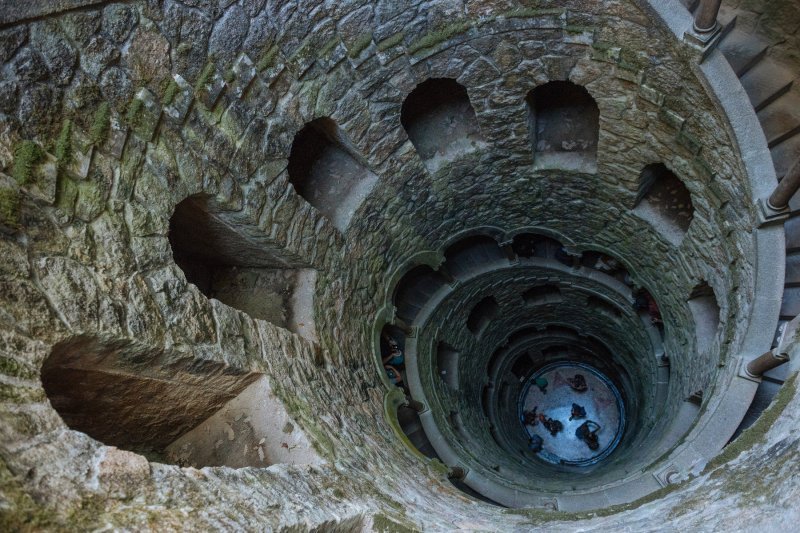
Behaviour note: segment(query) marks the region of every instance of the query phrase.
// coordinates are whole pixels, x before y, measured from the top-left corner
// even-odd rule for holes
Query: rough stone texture
[[[53,202],[22,194],[21,231],[1,238],[0,285],[0,489],[9,530],[28,524],[79,529],[258,529],[402,526],[432,529],[528,530],[532,526],[568,531],[579,528],[663,528],[652,516],[668,517],[676,529],[762,526],[766,510],[776,528],[796,523],[798,438],[793,431],[798,399],[792,398],[785,416],[737,459],[636,510],[594,518],[505,511],[470,499],[451,485],[439,466],[421,462],[396,436],[384,413],[385,387],[374,362],[372,327],[392,288],[386,284],[416,251],[441,249],[458,232],[467,228],[544,226],[563,233],[580,250],[614,250],[661,305],[669,334],[666,347],[678,372],[672,381],[679,392],[707,386],[738,351],[753,299],[755,207],[724,118],[697,77],[695,52],[672,38],[637,1],[543,2],[548,11],[530,10],[529,2],[381,2],[367,3],[326,2],[133,2],[54,15],[2,30],[3,79],[20,83],[16,108],[5,113],[0,144],[4,174],[13,171],[12,153],[18,140],[31,139],[71,162],[95,143],[86,175],[60,171]],[[140,459],[107,461],[99,484],[96,464],[109,454],[108,446],[64,425],[41,386],[39,369],[56,344],[75,335],[100,335],[143,342],[155,351],[179,354],[198,368],[224,366],[269,375],[275,394],[327,464],[322,466],[274,465],[268,468],[185,468],[151,461],[147,478]],[[208,299],[190,284],[173,261],[166,231],[174,208],[184,197],[205,192],[267,249],[279,250],[318,271],[314,303],[318,344]],[[320,115],[333,117],[379,180],[343,236],[291,188],[285,168],[295,132]],[[553,79],[568,79],[587,88],[601,111],[596,174],[553,170],[533,172],[524,100],[529,89]],[[399,123],[404,96],[428,77],[452,77],[467,88],[486,147],[428,172]],[[678,248],[632,212],[642,167],[662,161],[685,181],[695,207],[694,220]],[[722,329],[705,359],[696,362],[692,321],[685,299],[701,278],[720,295]],[[89,135],[99,108],[78,110],[84,120],[59,147],[57,141],[70,108],[61,84],[98,85],[111,109],[95,141]],[[167,121],[161,107],[172,73],[187,79],[198,95],[182,121]],[[228,90],[233,59],[247,53],[259,72],[243,92]],[[64,31],[39,39],[33,26],[53,23]]]

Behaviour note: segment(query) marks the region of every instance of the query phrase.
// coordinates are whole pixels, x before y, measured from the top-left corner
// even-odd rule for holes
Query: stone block
[[[144,141],[151,141],[159,122],[161,114],[161,109],[160,105],[153,94],[147,88],[142,88],[137,93],[131,105],[132,109],[128,117],[130,123],[134,133]]]
[[[165,107],[164,112],[169,121],[175,123],[182,123],[187,115],[193,99],[193,92],[192,88],[184,78],[178,74],[174,74],[173,79],[178,88],[176,93],[169,105]]]
[[[150,476],[149,462],[141,455],[114,447],[105,448],[105,453],[98,466],[97,476],[100,487],[109,493],[112,497],[123,498],[136,491]]]
[[[640,96],[644,99],[658,106],[663,105],[665,97],[664,94],[647,85],[641,85],[639,91]]]
[[[124,149],[128,134],[128,128],[124,125],[123,125],[118,116],[111,115],[110,126],[106,141],[103,146],[103,150],[116,159],[120,159]]]
[[[37,166],[34,171],[34,178],[27,188],[29,193],[36,199],[47,204],[54,204],[56,196],[58,173],[58,163],[54,156],[46,153],[43,160]]]
[[[213,108],[222,93],[225,86],[225,81],[215,69],[204,84],[198,87],[196,95],[198,99],[205,107],[209,109]]]
[[[74,147],[76,143],[73,143],[73,150],[69,161],[64,170],[74,179],[79,181],[84,180],[87,178],[91,164],[94,151],[93,145],[88,146],[87,150],[83,152]]]

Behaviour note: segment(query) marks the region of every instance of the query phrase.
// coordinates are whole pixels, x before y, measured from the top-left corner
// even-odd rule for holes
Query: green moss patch
[[[385,39],[376,45],[379,52],[383,52],[398,45],[402,42],[405,37],[405,32],[400,32]]]
[[[168,85],[164,93],[162,100],[162,104],[165,106],[171,105],[178,93],[179,89],[177,82],[173,78]]]
[[[25,492],[18,478],[13,475],[4,462],[0,458],[0,503],[0,531],[19,532],[52,531],[60,529],[52,513],[44,509],[32,499],[30,495]]]
[[[215,66],[213,60],[209,59],[200,74],[195,84],[195,90],[198,91],[202,90],[210,81],[213,75],[215,70]]]
[[[14,151],[14,162],[11,174],[20,186],[28,183],[32,175],[34,166],[39,162],[44,155],[44,153],[40,146],[33,141],[25,140],[17,144]]]
[[[522,515],[531,519],[533,524],[556,521],[576,521],[607,516],[634,509],[643,505],[662,498],[683,486],[688,480],[681,483],[671,484],[666,486],[632,502],[615,505],[605,508],[592,511],[575,512],[553,511],[549,511],[541,509],[508,509],[504,511],[508,514]]]
[[[369,34],[363,34],[359,35],[348,49],[348,53],[349,57],[353,58],[357,57],[369,46],[372,41],[373,37],[371,33]]]
[[[275,65],[278,54],[278,49],[277,45],[274,45],[265,52],[257,63],[256,67],[258,71],[262,71]]]
[[[134,98],[129,105],[127,110],[126,117],[126,121],[130,127],[134,127],[137,123],[138,117],[141,110],[142,110],[143,104],[142,99]]]
[[[425,35],[413,43],[408,46],[408,53],[415,54],[426,49],[431,48],[441,43],[450,39],[455,36],[468,30],[473,27],[473,22],[468,20],[460,20],[452,23]]]
[[[797,388],[797,374],[795,374],[783,385],[776,396],[768,407],[761,415],[754,424],[741,433],[737,438],[726,446],[721,453],[711,460],[706,466],[703,473],[709,472],[737,458],[740,454],[758,444],[766,442],[766,435],[791,400],[795,395]]]
[[[20,211],[21,199],[19,193],[16,189],[12,189],[4,187],[0,187],[0,224],[8,228],[13,229],[19,228],[20,222]]]
[[[110,127],[110,119],[111,115],[110,110],[110,105],[105,101],[97,110],[94,115],[92,123],[89,132],[89,137],[92,143],[99,144],[105,141]]]

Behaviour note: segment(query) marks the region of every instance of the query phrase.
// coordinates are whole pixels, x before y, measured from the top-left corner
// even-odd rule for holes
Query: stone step
[[[771,148],[787,140],[800,132],[800,93],[793,91],[781,96],[762,110],[757,113],[758,117],[766,136],[769,148]]]
[[[791,166],[800,159],[800,134],[796,134],[773,147],[771,150],[772,159],[775,167],[776,175],[779,180],[783,178]]]
[[[790,89],[794,78],[791,72],[767,57],[761,60],[744,74],[741,78],[742,85],[747,93],[752,104],[757,111],[761,110]]]
[[[718,48],[723,54],[733,69],[736,74],[740,77],[757,63],[764,55],[768,47],[769,43],[755,36],[735,28],[733,28],[718,45]]]

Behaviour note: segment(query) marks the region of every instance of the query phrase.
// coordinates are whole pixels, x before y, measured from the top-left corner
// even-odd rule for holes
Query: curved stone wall
[[[440,462],[423,462],[397,437],[382,373],[376,370],[373,324],[392,321],[386,296],[413,259],[437,257],[466,228],[495,227],[510,232],[543,225],[577,252],[595,250],[615,256],[659,301],[666,323],[665,346],[671,362],[669,406],[699,389],[710,390],[705,425],[734,378],[737,360],[767,349],[778,311],[762,255],[777,235],[756,229],[755,178],[741,158],[734,131],[698,63],[699,53],[676,39],[645,2],[436,2],[242,2],[158,2],[33,4],[9,19],[3,3],[0,139],[0,276],[1,484],[10,526],[156,528],[404,527],[501,529],[578,516],[514,513],[471,500],[451,485]],[[311,465],[284,463],[259,468],[185,467],[163,463],[158,442],[143,456],[102,443],[66,425],[42,385],[40,368],[59,346],[87,337],[101,339],[86,377],[89,389],[121,370],[136,377],[132,397],[147,397],[153,368],[173,370],[185,377],[164,379],[176,405],[193,400],[183,383],[203,382],[213,371],[232,376],[266,375],[286,423],[303,431],[320,459]],[[315,338],[310,339],[206,297],[175,263],[168,233],[176,205],[198,193],[211,198],[212,228],[226,228],[232,258],[268,251],[259,268],[282,266],[317,271],[313,299]],[[709,499],[722,517],[736,514],[738,501],[756,490],[739,482],[780,448],[781,462],[764,467],[763,483],[790,488],[796,440],[781,440],[788,416],[732,466],[715,470],[646,508],[586,522],[586,527],[651,524],[644,515],[672,510],[675,526],[704,523]],[[377,179],[344,226],[314,208],[292,188],[287,168],[295,136],[307,123],[329,117],[343,133],[334,147],[347,152],[360,171]],[[553,80],[567,80],[588,90],[600,110],[596,168],[554,169],[533,155],[526,98],[531,89]],[[400,115],[405,96],[429,78],[452,78],[466,88],[482,139],[429,170],[404,131]],[[678,245],[633,211],[643,167],[662,162],[684,182],[694,206],[693,222]],[[698,358],[688,298],[702,280],[714,290],[721,311],[719,332],[709,351]],[[124,423],[151,427],[172,415],[157,409],[129,409]],[[604,507],[634,500],[648,491],[604,497]],[[698,474],[696,466],[679,463],[680,475]],[[107,347],[136,344],[130,356]],[[210,242],[215,236],[198,227],[198,242]],[[560,504],[546,498],[533,506],[551,508]],[[212,407],[222,409],[228,396],[220,394]],[[481,390],[468,391],[479,410]],[[754,339],[752,323],[765,325]],[[116,356],[120,367],[102,366]]]

